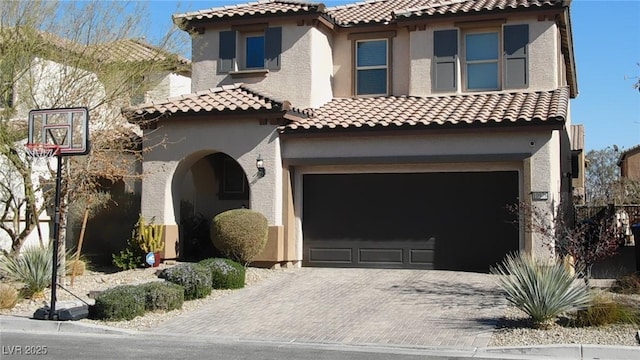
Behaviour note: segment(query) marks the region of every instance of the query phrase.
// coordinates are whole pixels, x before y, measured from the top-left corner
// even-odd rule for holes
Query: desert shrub
[[[24,297],[38,297],[51,283],[51,278],[53,267],[53,250],[52,246],[43,247],[37,246],[32,246],[23,249],[20,255],[15,257],[3,256],[0,260],[0,269],[9,280],[20,282],[24,284],[23,293]]]
[[[246,271],[245,267],[240,264],[229,259],[217,258],[211,258],[200,261],[199,264],[211,271],[212,283],[212,288],[217,289],[234,289],[243,288],[245,284],[245,277]]]
[[[211,229],[211,238],[214,245],[220,251],[227,257],[244,265],[250,263],[264,248],[266,244],[268,235],[268,222],[265,216],[258,212],[247,209],[234,209],[219,214],[214,217]]]
[[[14,307],[19,299],[18,292],[14,287],[6,284],[0,284],[0,309],[10,309]]]
[[[144,287],[132,285],[123,285],[105,290],[96,297],[95,304],[92,308],[91,314],[93,318],[104,320],[130,320],[138,316],[144,315],[145,309],[145,292]]]
[[[201,266],[196,264],[187,263],[185,264],[180,264],[164,270],[157,276],[175,284],[181,285],[184,289],[184,299],[189,300],[203,298],[209,295],[212,291],[211,282],[211,274],[210,270]]]
[[[168,311],[181,308],[184,301],[184,288],[179,285],[164,281],[155,281],[139,285],[145,291],[145,309],[150,311],[159,310],[163,310]]]
[[[144,253],[140,247],[133,241],[129,240],[126,247],[117,254],[112,254],[112,261],[115,266],[122,270],[128,270],[138,268],[144,266]]]
[[[593,297],[593,302],[585,309],[578,310],[575,315],[573,325],[578,327],[599,326],[624,323],[625,324],[640,324],[640,311],[632,306],[618,301],[605,293],[601,293]]]
[[[73,259],[71,260],[67,260],[65,263],[66,270],[65,270],[67,275],[72,275],[75,270],[75,275],[79,276],[83,275],[86,270],[86,262],[83,260],[79,259],[77,260]]]
[[[491,269],[491,273],[498,275],[498,281],[501,287],[505,291],[507,301],[527,314],[535,327],[545,327],[559,315],[571,311],[575,311],[587,307],[591,301],[591,296],[585,283],[580,281],[576,281],[576,276],[571,274],[561,263],[546,264],[538,262],[529,255],[522,253],[518,255],[508,255],[500,265]]]
[[[629,275],[623,276],[617,279],[612,289],[613,291],[626,294],[640,294],[640,273],[634,273]]]

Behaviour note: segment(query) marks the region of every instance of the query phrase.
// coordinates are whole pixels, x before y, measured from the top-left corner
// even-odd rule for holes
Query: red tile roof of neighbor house
[[[413,96],[392,96],[365,98],[343,98],[335,99],[317,109],[308,109],[304,111],[305,117],[292,121],[283,128],[284,132],[311,130],[331,130],[329,129],[397,127],[437,125],[517,123],[539,121],[547,123],[552,122],[564,122],[567,115],[569,96],[569,89],[564,87],[553,91],[543,91],[524,93],[503,93],[444,96],[417,97]]]
[[[364,98],[337,98],[318,108],[311,108],[303,110],[292,108],[288,101],[275,98],[256,85],[234,84],[211,89],[193,94],[190,94],[128,108],[123,111],[130,120],[156,118],[164,115],[227,114],[234,112],[281,112],[290,122],[281,129],[285,132],[358,128],[402,127],[411,126],[502,123],[541,122],[564,122],[567,115],[569,96],[569,89],[565,87],[552,91],[543,91],[524,93],[502,93],[444,96],[417,97],[413,96],[391,96]]]
[[[159,61],[172,60],[180,64],[185,65],[190,64],[190,60],[178,55],[170,53],[164,50],[146,43],[138,39],[124,39],[116,41],[89,46],[101,52],[101,60],[109,62],[123,61],[124,62],[149,61]]]
[[[570,136],[571,150],[576,150],[576,151],[585,149],[585,134],[584,125],[580,124],[571,125],[570,132]]]
[[[123,113],[131,120],[152,118],[164,115],[176,114],[221,113],[228,113],[236,111],[283,111],[289,109],[289,103],[270,96],[256,86],[250,88],[246,85],[240,84],[227,85],[195,93],[174,97],[161,101],[155,101],[124,109]]]
[[[283,0],[264,0],[259,1],[173,15],[174,22],[229,18],[246,16],[265,15],[276,15],[300,13],[320,13],[324,14],[335,23],[341,26],[347,26],[361,24],[393,22],[397,17],[408,17],[465,13],[476,13],[495,10],[504,10],[520,8],[541,8],[562,7],[567,2],[562,0],[373,0],[337,6],[325,9],[323,3],[310,3],[301,1]]]

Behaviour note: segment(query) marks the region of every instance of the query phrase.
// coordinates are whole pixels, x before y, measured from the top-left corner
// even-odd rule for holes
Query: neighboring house
[[[620,168],[620,176],[624,179],[640,181],[640,145],[629,148],[622,152],[620,156],[619,160],[617,164]]]
[[[584,125],[580,124],[575,125],[571,125],[571,172],[572,182],[573,200],[575,205],[584,205],[586,201],[585,184],[586,173],[585,142],[585,134]]]
[[[189,239],[181,238],[181,204],[187,203],[209,219],[225,209],[247,207],[265,214],[270,224],[268,245],[258,261],[307,266],[418,268],[485,271],[510,252],[523,250],[545,259],[553,256],[552,247],[517,223],[518,216],[506,208],[522,201],[548,212],[563,201],[571,201],[571,158],[569,100],[578,95],[568,1],[558,0],[379,0],[328,8],[320,3],[272,0],[174,15],[174,22],[193,34],[191,94],[125,109],[130,122],[145,124],[144,145],[153,149],[143,155],[142,214],[165,225],[165,258],[179,257]],[[167,147],[152,147],[165,139]]]
[[[91,109],[92,120],[90,126],[92,135],[100,136],[100,131],[111,128],[103,123],[111,121],[119,121],[129,127],[132,135],[141,134],[138,127],[127,123],[121,113],[121,107],[155,99],[182,94],[190,92],[190,61],[179,56],[171,54],[147,44],[142,41],[130,39],[90,46],[83,46],[48,33],[35,32],[37,38],[31,38],[34,44],[48,44],[40,48],[45,50],[32,52],[33,57],[26,62],[27,66],[21,69],[13,69],[20,76],[2,71],[2,84],[0,103],[0,120],[11,126],[26,126],[29,111],[36,109],[83,106]],[[124,64],[128,66],[138,66],[141,62],[168,62],[174,65],[164,67],[159,71],[149,74],[140,73],[140,77],[132,80],[129,96],[118,100],[118,106],[113,102],[106,105],[100,104],[111,89],[106,88],[99,74],[92,72],[91,61],[111,65],[116,69]],[[36,244],[41,240],[48,242],[53,214],[46,212],[40,216],[41,227],[29,235],[25,245]],[[2,171],[3,183],[11,188],[14,195],[23,194],[21,177]],[[34,164],[32,181],[36,184],[51,177],[45,162],[38,162]],[[116,187],[122,191],[140,194],[140,182],[129,181]],[[20,221],[10,216],[6,220],[10,227],[24,227],[24,208],[20,212]],[[81,57],[88,64],[80,68],[65,61],[68,54],[73,54],[74,59]],[[7,249],[10,245],[10,239],[4,231],[0,231],[0,248]],[[119,244],[114,246],[106,245],[109,258],[112,251],[122,248]],[[2,190],[0,202],[5,207],[5,192]],[[132,173],[139,172],[140,163],[132,169]],[[125,238],[130,235],[131,229],[125,229]],[[103,242],[115,241],[105,238]],[[6,160],[0,157],[0,164]],[[78,240],[74,233],[72,240]],[[114,70],[110,75],[119,74]],[[8,27],[2,31],[12,31]],[[3,40],[13,38],[8,35]],[[42,193],[39,197],[42,204]],[[96,60],[93,56],[101,57]]]

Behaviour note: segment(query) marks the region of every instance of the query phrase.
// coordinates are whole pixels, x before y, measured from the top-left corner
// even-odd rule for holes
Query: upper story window
[[[500,28],[479,31],[473,29],[465,30],[461,41],[459,41],[458,29],[434,31],[434,54],[432,76],[432,86],[434,91],[457,91],[461,85],[464,91],[475,91],[526,88],[529,84],[528,59],[528,49],[529,35],[528,24],[520,25],[505,25]],[[461,74],[462,81],[457,80]]]
[[[218,73],[226,73],[241,72],[244,70],[276,70],[280,69],[282,42],[282,27],[276,27],[272,28],[263,26],[253,26],[242,29],[219,32],[219,48]]]
[[[245,37],[245,54],[244,58],[245,68],[249,69],[254,68],[264,68],[265,60],[265,39],[263,33],[258,35],[250,35]]]
[[[465,35],[465,71],[466,89],[473,90],[495,90],[499,89],[499,37],[498,32],[490,32],[486,33],[471,33]]]
[[[386,95],[388,92],[388,39],[380,40],[364,40],[356,41],[356,95]]]

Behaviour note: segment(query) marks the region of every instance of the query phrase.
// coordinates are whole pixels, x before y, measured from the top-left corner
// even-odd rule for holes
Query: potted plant
[[[159,224],[153,224],[153,218],[151,223],[146,223],[145,219],[141,216],[138,222],[138,238],[141,249],[146,253],[154,253],[154,260],[153,267],[157,267],[160,262],[160,252],[164,250],[165,243],[163,238],[164,226]]]

